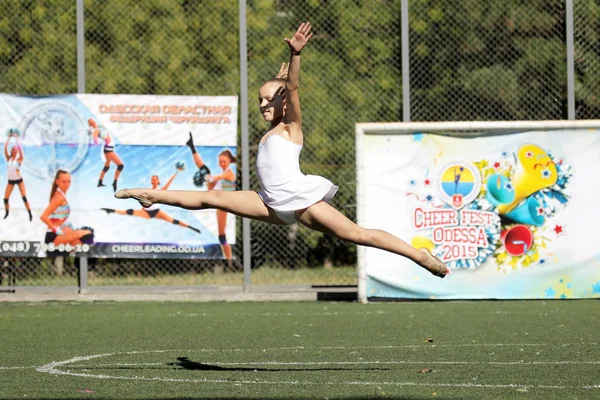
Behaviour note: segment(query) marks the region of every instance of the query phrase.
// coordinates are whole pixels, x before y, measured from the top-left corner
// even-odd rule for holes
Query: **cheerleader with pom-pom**
[[[32,214],[29,202],[26,196],[26,187],[20,172],[21,165],[24,159],[24,154],[19,141],[20,136],[20,132],[17,128],[12,128],[7,131],[7,140],[4,146],[4,153],[7,165],[7,175],[8,179],[3,200],[5,209],[5,220],[9,215],[10,208],[9,205],[9,200],[15,185],[17,185],[21,194],[24,203],[29,215],[29,220],[32,221]],[[9,148],[9,144],[14,143],[10,149]]]
[[[93,119],[89,119],[88,122],[89,128],[88,128],[93,140],[94,144],[99,144],[99,139],[103,140],[104,143],[102,149],[102,158],[104,162],[104,166],[99,176],[98,187],[104,187],[103,179],[106,173],[110,168],[111,162],[115,164],[116,168],[112,185],[114,191],[116,192],[118,179],[124,167],[124,165],[120,158],[114,150],[114,144],[111,135],[103,129],[101,129]]]

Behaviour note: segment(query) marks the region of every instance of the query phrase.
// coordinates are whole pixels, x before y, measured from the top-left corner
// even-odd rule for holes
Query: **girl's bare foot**
[[[426,248],[421,248],[420,251],[424,252],[428,256],[428,260],[420,265],[426,269],[435,276],[443,278],[449,274],[450,270],[446,267],[444,263],[436,257]]]
[[[154,204],[151,198],[146,189],[123,189],[116,192],[114,196],[119,199],[125,199],[132,198],[138,201],[143,207],[148,208]]]

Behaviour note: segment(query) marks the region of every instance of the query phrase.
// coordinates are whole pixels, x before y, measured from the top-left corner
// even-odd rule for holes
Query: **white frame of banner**
[[[356,165],[356,188],[357,210],[357,223],[362,226],[366,224],[365,215],[365,170],[363,148],[363,140],[366,135],[402,135],[418,133],[441,134],[447,136],[468,138],[521,132],[529,130],[547,130],[584,129],[595,129],[600,128],[600,120],[547,120],[543,121],[468,121],[446,122],[398,122],[376,123],[355,123]],[[358,299],[360,303],[368,303],[368,297],[366,291],[366,281],[367,277],[366,268],[365,250],[364,246],[358,246],[357,251]]]

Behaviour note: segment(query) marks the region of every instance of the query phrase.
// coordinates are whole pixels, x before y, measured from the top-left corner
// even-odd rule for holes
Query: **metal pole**
[[[410,78],[409,59],[410,55],[409,38],[409,15],[408,0],[401,0],[401,35],[402,79],[402,93],[403,115],[403,122],[410,122],[411,118],[410,105]]]
[[[567,78],[568,112],[568,119],[573,120],[576,118],[575,113],[575,88],[574,65],[574,33],[573,10],[573,0],[566,0],[566,37],[567,59]]]
[[[79,257],[79,280],[78,278],[79,293],[85,293],[88,285],[88,261],[87,257],[83,256],[85,257]]]
[[[246,0],[239,0],[239,16],[240,72],[240,106],[242,166],[242,190],[249,190],[249,146],[248,123],[248,71],[247,48]],[[243,237],[242,241],[243,249],[243,261],[244,278],[243,291],[249,291],[251,283],[251,273],[250,220],[246,218],[242,218],[242,231]]]
[[[77,30],[76,34],[77,40],[77,73],[78,93],[85,93],[85,62],[84,43],[85,45],[84,36],[84,0],[77,0],[76,5],[76,18]]]
[[[77,43],[77,89],[78,93],[85,93],[85,53],[84,49],[85,41],[84,18],[84,0],[76,0],[76,23],[77,27],[76,31]],[[88,283],[88,260],[86,256],[80,256],[79,259],[79,280],[78,278],[79,293],[83,293],[86,291]]]

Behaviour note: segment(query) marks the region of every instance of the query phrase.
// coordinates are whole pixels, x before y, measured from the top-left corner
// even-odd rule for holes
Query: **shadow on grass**
[[[172,366],[191,371],[219,371],[242,372],[255,372],[259,371],[270,372],[282,372],[305,371],[350,371],[352,370],[389,371],[389,368],[376,367],[360,368],[324,368],[320,367],[314,368],[268,368],[246,367],[240,367],[236,366],[226,367],[210,364],[205,364],[193,361],[186,357],[178,357],[177,362],[167,363],[163,365]],[[79,367],[88,370],[94,369],[109,370],[132,370],[165,369],[159,364],[154,365],[122,365],[106,366],[108,365],[98,366],[89,365]]]
[[[244,367],[224,367],[216,365],[206,364],[193,361],[186,357],[178,357],[176,362],[167,364],[167,365],[178,366],[186,370],[199,371],[212,371],[253,372],[257,371],[274,372],[310,371],[340,371],[357,370],[357,368],[321,368],[323,367],[315,368],[266,368]],[[371,368],[360,368],[360,370],[374,370],[387,371],[391,369],[387,368],[384,368],[375,367]]]

